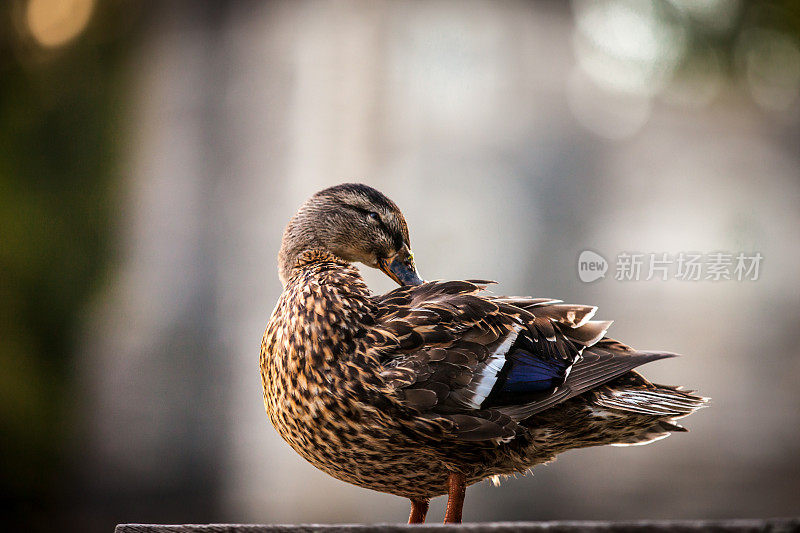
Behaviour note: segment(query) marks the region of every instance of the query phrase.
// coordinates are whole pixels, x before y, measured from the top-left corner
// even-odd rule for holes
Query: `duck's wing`
[[[517,423],[532,415],[609,381],[640,365],[672,354],[639,352],[603,336],[612,322],[592,321],[596,307],[564,304],[557,300],[513,297],[495,297],[480,293],[488,282],[478,281],[427,282],[417,287],[402,287],[374,299],[378,312],[364,342],[384,364],[383,378],[393,386],[406,405],[424,417],[449,422],[456,438],[465,440],[511,439],[516,433]]]

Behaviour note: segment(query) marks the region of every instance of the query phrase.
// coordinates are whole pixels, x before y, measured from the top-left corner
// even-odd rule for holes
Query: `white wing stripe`
[[[505,357],[511,347],[515,341],[519,333],[524,328],[518,324],[503,340],[488,359],[485,367],[481,370],[479,378],[474,390],[474,395],[469,402],[470,406],[477,409],[486,399],[491,392],[497,380],[498,375],[504,366],[506,361]]]

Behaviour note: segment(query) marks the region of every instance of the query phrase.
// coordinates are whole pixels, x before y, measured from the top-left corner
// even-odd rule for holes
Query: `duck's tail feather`
[[[636,446],[648,444],[665,438],[673,432],[684,432],[689,431],[683,427],[665,420],[655,421],[651,426],[627,436],[623,437],[609,445],[618,447],[629,446]]]
[[[602,407],[629,412],[668,418],[673,420],[684,417],[705,406],[709,399],[692,394],[693,391],[687,391],[679,387],[654,384],[646,384],[633,388],[617,388],[613,383],[608,386],[599,388],[595,393],[594,403]]]
[[[610,444],[616,446],[627,446],[647,444],[666,437],[673,432],[684,432],[689,431],[675,421],[684,417],[705,406],[710,398],[701,397],[679,387],[654,384],[649,383],[636,373],[619,382],[612,382],[594,391],[591,403],[594,410],[608,410],[619,416],[628,416],[632,427],[637,427],[637,431],[621,432]]]

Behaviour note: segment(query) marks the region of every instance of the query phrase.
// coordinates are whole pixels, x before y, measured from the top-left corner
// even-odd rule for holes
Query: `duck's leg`
[[[448,480],[448,499],[444,523],[461,523],[462,519],[462,512],[466,488],[466,479],[464,475],[460,473],[450,472]]]
[[[408,522],[410,524],[419,524],[424,523],[429,506],[429,500],[425,499],[411,499],[411,510]]]

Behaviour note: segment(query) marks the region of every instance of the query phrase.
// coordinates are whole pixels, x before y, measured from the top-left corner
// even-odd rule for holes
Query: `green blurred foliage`
[[[131,5],[123,2],[106,2],[98,6],[86,31],[73,41],[56,50],[43,50],[25,34],[22,2],[4,2],[0,8],[0,340],[0,433],[4,439],[0,456],[0,500],[8,522],[34,524],[33,517],[52,513],[64,495],[69,446],[74,440],[74,376],[77,338],[83,311],[102,285],[113,251],[120,127],[123,110],[122,60],[131,43]],[[124,28],[110,20],[126,20]]]

